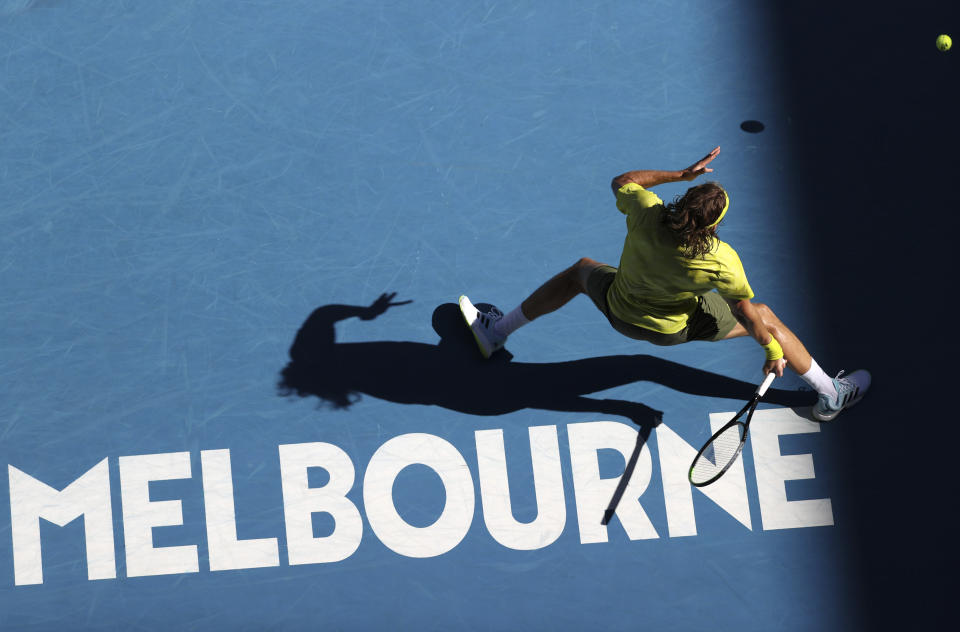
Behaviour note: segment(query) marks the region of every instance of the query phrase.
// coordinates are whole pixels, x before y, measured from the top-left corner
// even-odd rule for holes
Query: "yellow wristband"
[[[761,345],[765,351],[767,360],[778,360],[784,357],[782,348],[775,338],[771,337],[770,342],[764,345]]]

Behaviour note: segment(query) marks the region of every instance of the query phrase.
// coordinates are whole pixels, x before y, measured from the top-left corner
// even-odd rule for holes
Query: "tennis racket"
[[[746,441],[750,423],[756,407],[776,376],[772,371],[767,375],[750,400],[732,419],[713,435],[700,450],[692,462],[688,475],[691,484],[698,487],[708,485],[716,481],[729,469],[739,456]]]

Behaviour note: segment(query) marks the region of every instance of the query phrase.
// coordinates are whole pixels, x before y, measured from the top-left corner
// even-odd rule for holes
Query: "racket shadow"
[[[637,439],[632,453],[626,464],[624,472],[622,476],[601,521],[604,526],[608,525],[615,513],[634,471],[643,447],[649,438],[652,428],[648,426],[640,427],[637,435]]]

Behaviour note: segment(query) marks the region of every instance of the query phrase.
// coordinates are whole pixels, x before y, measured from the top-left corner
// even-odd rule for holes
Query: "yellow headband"
[[[722,220],[729,207],[730,203],[729,195],[724,190],[726,201],[725,205],[716,221],[706,227],[709,228],[714,227]]]

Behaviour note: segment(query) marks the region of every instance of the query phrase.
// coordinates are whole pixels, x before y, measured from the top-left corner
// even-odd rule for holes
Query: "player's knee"
[[[590,258],[582,257],[570,268],[570,274],[568,278],[573,290],[581,292],[586,292],[589,277],[592,272],[599,264]]]
[[[599,264],[595,261],[586,257],[582,257],[572,266],[577,269],[592,268]]]
[[[757,304],[758,308],[760,308],[761,318],[768,327],[774,327],[782,325],[781,321],[771,308],[765,304]]]

